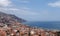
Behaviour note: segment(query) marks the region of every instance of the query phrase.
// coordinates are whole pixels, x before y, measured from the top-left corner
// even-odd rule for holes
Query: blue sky
[[[2,11],[6,13],[13,14],[28,21],[60,21],[60,0],[0,0],[0,11]]]

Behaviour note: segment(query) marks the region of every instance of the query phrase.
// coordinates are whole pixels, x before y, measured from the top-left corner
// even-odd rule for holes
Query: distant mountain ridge
[[[0,23],[7,23],[14,22],[18,22],[23,23],[21,22],[25,22],[27,21],[23,19],[11,14],[5,14],[7,13],[0,12]]]

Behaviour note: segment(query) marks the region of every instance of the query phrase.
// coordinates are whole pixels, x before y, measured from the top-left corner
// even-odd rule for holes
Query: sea
[[[59,29],[60,31],[60,21],[48,21],[50,22],[46,21],[41,21],[43,22],[39,21],[32,21],[34,22],[31,21],[29,22],[24,22],[24,24],[29,26],[32,27],[42,28],[51,29]]]

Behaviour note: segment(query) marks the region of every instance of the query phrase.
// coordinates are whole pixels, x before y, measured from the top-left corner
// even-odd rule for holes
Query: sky
[[[10,14],[14,14],[15,15],[28,21],[60,21],[60,0],[0,0],[0,11]]]

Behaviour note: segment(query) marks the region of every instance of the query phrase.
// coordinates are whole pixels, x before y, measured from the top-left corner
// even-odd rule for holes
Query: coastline
[[[6,33],[8,33],[8,32],[11,33],[10,35],[14,36],[13,35],[16,35],[17,36],[18,35],[18,36],[23,36],[24,34],[27,36],[39,36],[40,34],[41,36],[52,35],[56,36],[58,34],[58,32],[60,32],[60,30],[49,30],[49,29],[43,29],[43,28],[31,27],[26,25],[24,25],[22,23],[16,22],[16,23],[14,23],[14,25],[8,26],[6,25],[4,27],[0,27],[0,30],[2,30],[0,32],[2,31],[3,32],[3,31],[7,31],[7,32],[5,32],[6,36],[9,34],[6,34]],[[9,31],[6,30],[9,30]],[[17,26],[19,26],[17,27]],[[18,31],[20,31],[18,32]],[[13,35],[12,34],[13,33]],[[19,33],[17,34],[17,33]],[[9,31],[10,31],[10,32]],[[13,31],[13,32],[12,32]],[[17,32],[17,33],[16,32]],[[14,34],[15,33],[15,34]],[[25,34],[26,33],[26,34]],[[30,34],[30,35],[29,35]]]

